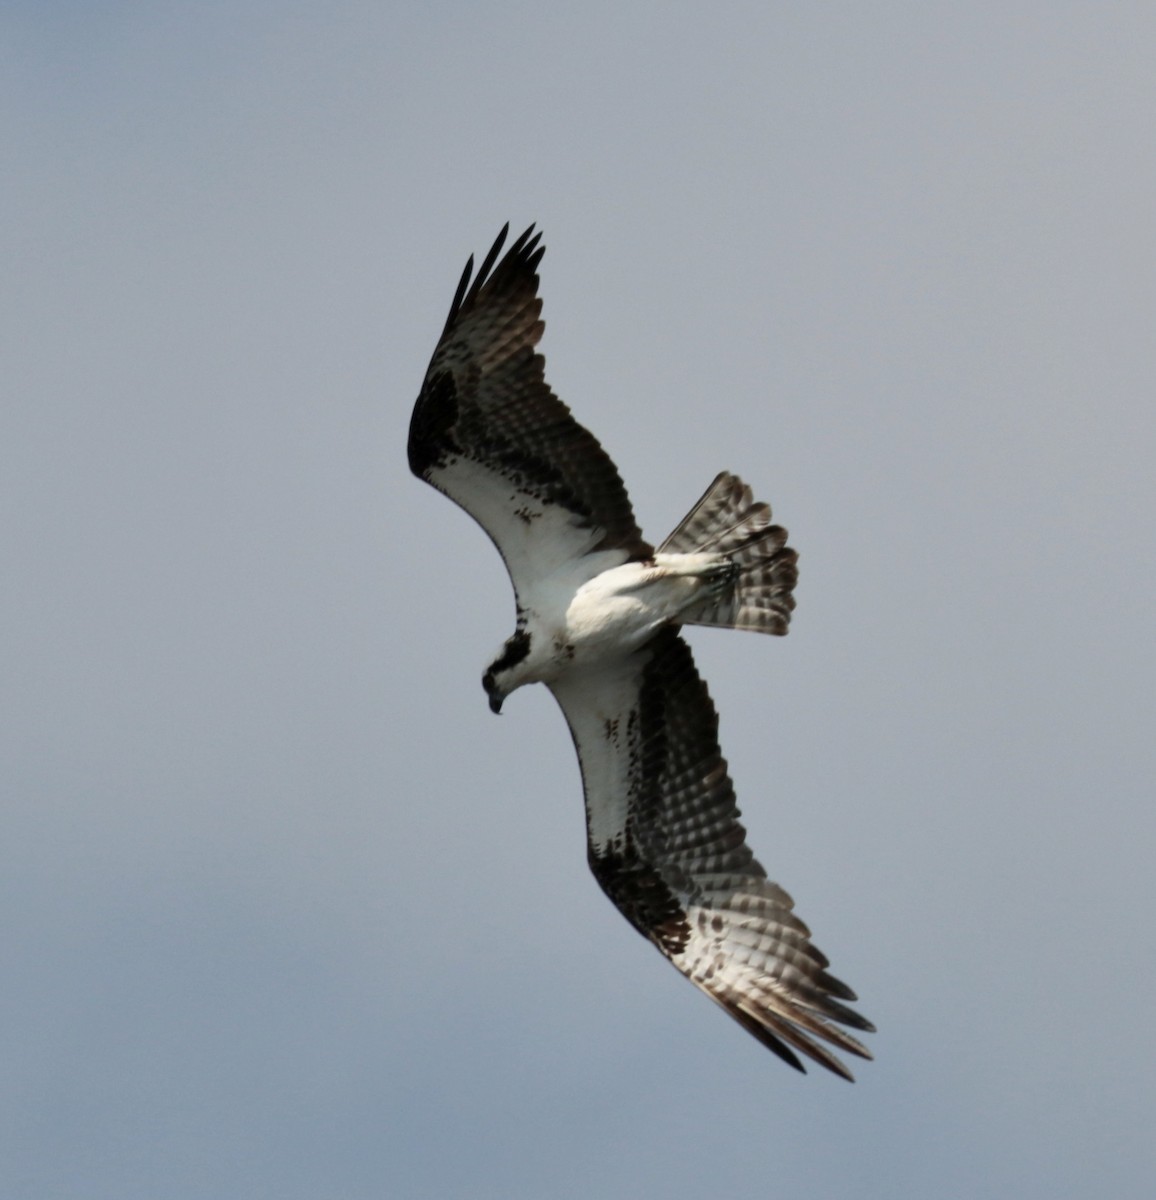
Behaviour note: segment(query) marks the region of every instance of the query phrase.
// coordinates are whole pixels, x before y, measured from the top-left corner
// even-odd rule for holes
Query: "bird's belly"
[[[637,564],[626,564],[601,574],[578,590],[566,611],[564,636],[569,654],[575,664],[633,651],[649,640],[665,625],[675,621],[700,588],[698,581],[692,577],[671,576]]]

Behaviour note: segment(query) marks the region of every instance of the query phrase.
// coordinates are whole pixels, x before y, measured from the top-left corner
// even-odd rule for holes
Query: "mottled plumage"
[[[498,260],[507,232],[502,232],[475,275],[468,262],[412,415],[408,455],[413,472],[455,500],[483,526],[506,561],[517,599],[517,629],[482,677],[494,711],[512,690],[529,682],[546,682],[564,711],[580,761],[586,804],[589,866],[606,894],[642,935],[761,1042],[800,1070],[796,1050],[850,1079],[847,1069],[823,1042],[865,1058],[871,1055],[840,1026],[870,1031],[871,1024],[845,1005],[855,994],[832,975],[785,891],[770,881],[748,846],[718,740],[716,712],[679,629],[688,623],[785,634],[793,607],[797,557],[771,515],[738,477],[722,472],[657,551],[642,538],[619,474],[601,447],[549,390],[536,346],[543,331],[536,269],[544,251],[531,227]]]

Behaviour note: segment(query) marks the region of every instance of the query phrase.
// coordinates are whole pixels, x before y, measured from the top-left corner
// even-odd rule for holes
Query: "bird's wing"
[[[472,281],[473,258],[467,264],[412,414],[408,444],[409,464],[414,473],[453,499],[482,525],[502,554],[519,597],[538,580],[589,556],[583,568],[588,576],[625,561],[650,557],[653,549],[642,539],[624,486],[613,463],[594,437],[573,419],[567,406],[554,396],[544,378],[544,358],[534,350],[544,330],[536,269],[544,251],[531,225],[497,262],[508,229],[503,229]]]
[[[844,1004],[857,998],[847,986],[827,972],[828,960],[811,942],[809,930],[793,912],[792,897],[770,880],[746,843],[732,784],[718,745],[716,712],[685,641],[670,627],[640,651],[599,668],[572,672],[551,686],[568,721],[581,764],[586,801],[589,864],[600,885],[623,914],[671,962],[773,1052],[802,1071],[795,1049],[848,1079],[852,1075],[822,1041],[867,1059],[870,1053],[839,1025],[871,1032],[874,1026]]]

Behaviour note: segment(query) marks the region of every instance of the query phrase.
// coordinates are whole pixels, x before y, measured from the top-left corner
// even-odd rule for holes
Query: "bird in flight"
[[[481,679],[495,714],[512,691],[533,681],[547,684],[567,719],[580,764],[585,800],[589,866],[604,892],[631,924],[667,959],[778,1057],[803,1071],[797,1051],[849,1080],[853,1076],[828,1046],[868,1059],[871,1053],[842,1027],[872,1032],[872,1024],[848,1006],[856,994],[832,974],[786,891],[770,880],[748,846],[717,732],[718,716],[679,628],[698,624],[785,635],[793,606],[798,560],[766,504],[754,502],[749,487],[731,473],[720,473],[677,527],[657,548],[643,539],[618,470],[601,446],[549,389],[537,345],[543,332],[537,270],[545,248],[531,225],[498,261],[509,229],[505,227],[475,274],[468,260],[410,420],[408,454],[411,471],[460,505],[490,536],[506,564],[516,596],[516,628]]]

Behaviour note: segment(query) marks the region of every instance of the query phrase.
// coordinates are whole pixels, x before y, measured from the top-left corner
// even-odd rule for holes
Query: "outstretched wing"
[[[551,686],[568,720],[581,764],[586,799],[589,864],[600,885],[626,918],[692,981],[773,1052],[798,1069],[804,1068],[791,1047],[850,1080],[850,1072],[822,1041],[867,1059],[871,1054],[839,1025],[871,1032],[873,1025],[843,1003],[857,999],[851,989],[827,972],[828,960],[811,942],[809,930],[794,913],[792,897],[770,880],[746,843],[731,782],[718,745],[716,712],[686,644],[675,629],[668,629],[641,650],[603,669],[571,673]]]
[[[544,251],[531,225],[495,266],[509,227],[503,229],[472,281],[473,258],[468,261],[411,418],[408,449],[411,471],[453,499],[482,525],[502,554],[519,597],[544,576],[597,551],[605,552],[589,562],[589,575],[630,559],[647,559],[653,550],[642,538],[616,467],[594,437],[578,423],[545,382],[543,357],[534,350],[544,330],[536,269]]]

